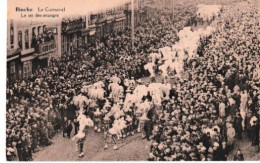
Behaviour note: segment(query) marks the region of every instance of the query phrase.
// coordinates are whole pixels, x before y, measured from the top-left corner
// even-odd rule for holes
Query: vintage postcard
[[[229,161],[260,160],[259,128],[260,108],[260,0],[86,0],[7,0],[7,39],[6,57],[7,70],[6,83],[6,161]]]

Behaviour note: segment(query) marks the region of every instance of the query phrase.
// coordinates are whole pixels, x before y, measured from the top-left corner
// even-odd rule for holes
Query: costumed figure
[[[77,121],[79,121],[79,130],[77,134],[71,139],[76,142],[76,144],[78,155],[79,157],[83,157],[84,155],[83,149],[84,145],[84,143],[86,136],[86,126],[93,127],[94,125],[93,121],[89,118],[87,118],[81,111],[79,117],[78,115]]]
[[[108,115],[105,115],[104,119],[103,117],[104,130],[105,144],[104,148],[107,149],[108,147],[109,135],[108,131],[110,128],[110,122],[111,124],[110,120],[111,121]]]
[[[94,130],[98,132],[101,132],[101,117],[102,113],[99,109],[98,107],[94,113],[94,122],[95,126],[94,124]]]

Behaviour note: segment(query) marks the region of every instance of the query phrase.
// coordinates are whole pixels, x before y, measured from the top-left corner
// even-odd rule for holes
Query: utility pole
[[[171,0],[172,4],[171,2],[171,6],[172,14],[171,12],[172,16],[172,20],[173,19],[173,15],[174,7],[174,0]]]
[[[135,13],[134,8],[134,0],[131,0],[131,48],[133,52],[134,48],[134,11]]]

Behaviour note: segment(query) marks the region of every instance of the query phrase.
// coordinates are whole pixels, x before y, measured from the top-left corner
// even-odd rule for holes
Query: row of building
[[[12,20],[8,20],[7,27],[7,78],[9,82],[27,78],[37,70],[48,66],[50,58],[55,57],[61,57],[66,53],[70,53],[76,49],[82,48],[86,49],[97,40],[101,41],[105,35],[115,31],[122,31],[131,27],[131,3],[129,2],[122,5],[96,13],[90,13],[87,15],[70,18],[64,18],[59,22],[52,23],[36,22],[25,22]],[[165,7],[169,6],[168,2],[173,0],[135,0],[135,18],[134,23],[137,24],[148,18],[152,17],[156,9],[162,9]]]

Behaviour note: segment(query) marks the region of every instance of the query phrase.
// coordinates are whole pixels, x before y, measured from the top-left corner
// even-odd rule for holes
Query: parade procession
[[[112,9],[108,9],[72,20],[71,18],[64,19],[59,25],[51,26],[47,23],[38,25],[23,27],[10,20],[9,45],[7,60],[6,101],[6,160],[11,161],[229,161],[260,160],[259,127],[260,119],[260,0],[132,0]]]

